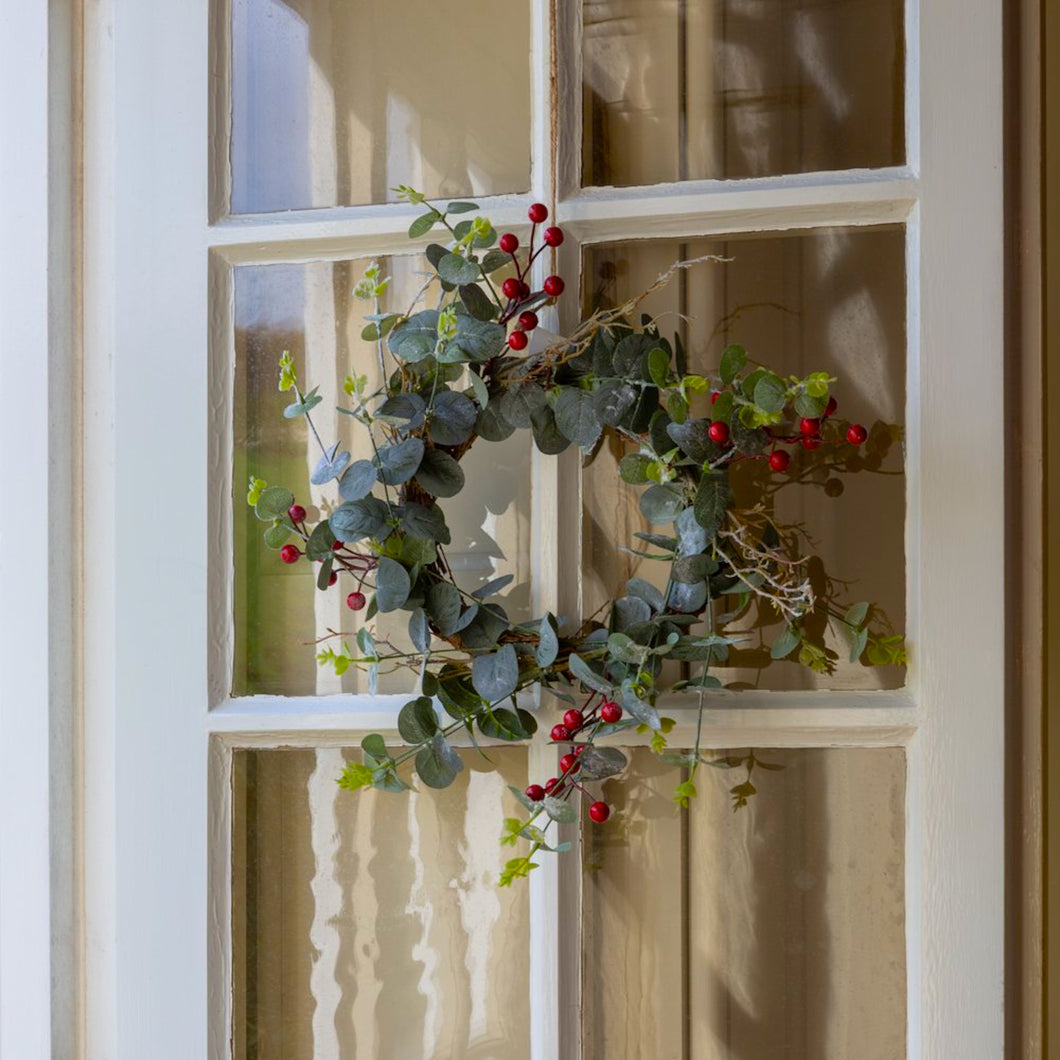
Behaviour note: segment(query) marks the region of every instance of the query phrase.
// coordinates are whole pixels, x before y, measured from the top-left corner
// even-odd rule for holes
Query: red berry
[[[577,765],[577,756],[572,753],[567,753],[561,757],[559,764],[561,772],[564,774],[571,772]]]
[[[601,716],[604,722],[611,724],[618,722],[622,716],[622,708],[616,703],[612,701],[605,701],[601,708]]]
[[[296,524],[304,521],[306,517],[306,509],[300,505],[296,504],[292,504],[288,510],[288,516]]]
[[[508,337],[508,345],[514,350],[519,351],[525,349],[528,342],[528,338],[524,330],[513,330]]]
[[[544,280],[543,287],[544,292],[551,297],[557,297],[561,295],[565,288],[565,284],[562,278],[557,275],[550,275]]]
[[[712,407],[716,402],[720,396],[720,392],[714,391],[711,396],[711,401]]]
[[[560,784],[559,778],[553,777],[548,780],[545,785],[545,792],[550,795]]]
[[[519,247],[519,240],[513,233],[506,233],[500,236],[498,244],[501,251],[512,255]]]
[[[570,732],[563,724],[556,724],[551,730],[550,735],[553,742],[564,742],[570,739]]]
[[[538,326],[539,321],[536,313],[528,310],[519,315],[519,326],[526,331],[532,331]]]
[[[819,432],[820,428],[820,420],[815,418],[801,418],[799,425],[800,433],[805,436],[810,437],[816,436]]]
[[[525,282],[521,282],[519,290],[519,298],[523,300],[529,298],[532,292],[530,286]]]
[[[332,546],[332,551],[339,552],[345,548],[345,543],[341,541],[336,540]]]
[[[867,440],[868,432],[866,428],[858,423],[850,426],[846,434],[847,440],[851,445],[859,446]]]
[[[589,744],[580,744],[574,746],[574,753],[577,757],[581,757]]]
[[[525,789],[525,793],[528,799],[533,802],[539,802],[543,800],[546,794],[545,790],[541,785],[535,784],[531,784]]]
[[[710,439],[719,445],[723,445],[728,442],[730,435],[730,430],[728,425],[723,421],[714,421],[709,427],[708,432]]]
[[[541,223],[547,219],[548,215],[548,209],[543,203],[533,203],[528,210],[528,216],[531,222],[535,224]]]
[[[818,437],[803,436],[799,441],[804,450],[814,450],[820,447],[823,441]]]
[[[610,815],[610,807],[606,802],[600,801],[596,801],[589,807],[589,817],[596,823],[601,824],[607,821]]]
[[[351,610],[356,611],[363,609],[366,604],[366,597],[361,591],[354,591],[348,595],[346,601],[347,605]]]
[[[338,579],[338,573],[333,571],[329,576],[328,585],[329,587],[334,585]]]
[[[582,712],[576,709],[568,709],[563,716],[563,725],[572,732],[581,728],[584,721],[584,717]]]
[[[513,300],[520,296],[521,283],[516,277],[509,277],[503,281],[502,288],[502,292],[508,299]]]
[[[824,412],[824,418],[829,418],[834,414],[838,407],[838,403],[834,396],[830,396]]]
[[[280,551],[280,556],[283,562],[287,564],[293,564],[297,562],[301,555],[300,551],[294,544],[285,544]]]
[[[547,245],[555,247],[561,245],[564,240],[564,234],[561,228],[553,226],[546,229],[543,234],[544,241]]]
[[[790,456],[786,451],[780,450],[776,450],[770,454],[768,463],[771,469],[775,472],[782,472],[788,469],[790,462]]]

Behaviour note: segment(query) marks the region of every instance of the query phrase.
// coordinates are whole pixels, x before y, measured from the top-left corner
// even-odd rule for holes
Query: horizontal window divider
[[[445,242],[448,234],[440,225],[423,238],[413,240],[408,237],[408,229],[413,220],[425,211],[425,206],[397,203],[261,214],[231,215],[208,227],[206,239],[210,247],[230,264],[294,263],[312,260],[339,260],[352,257],[419,252],[430,242]],[[497,228],[528,229],[526,210],[533,197],[528,193],[519,196],[461,197],[458,201],[475,201],[480,207],[478,214],[489,217]],[[478,215],[469,213],[453,217],[458,220]]]
[[[679,237],[843,225],[866,225],[904,222],[911,216],[920,189],[913,177],[899,173],[882,179],[789,184],[760,181],[716,182],[665,185],[650,188],[590,189],[564,202],[557,208],[562,223],[572,236],[585,243],[622,239]]]
[[[905,694],[892,692],[714,692],[706,700],[701,735],[701,746],[718,748],[756,745],[781,747],[894,746],[907,744],[918,727],[919,711]],[[331,746],[356,745],[364,733],[378,731],[391,742],[400,742],[396,729],[398,711],[415,693],[371,697],[344,695],[304,698],[265,696],[233,699],[207,714],[208,733],[233,746]],[[660,699],[659,711],[677,722],[667,739],[672,748],[694,743],[697,720],[696,699],[691,695],[671,695]],[[619,745],[637,745],[649,742],[651,734],[629,730],[607,742]],[[472,740],[461,730],[450,737],[456,746],[472,746]],[[544,732],[551,714],[548,708],[539,712],[540,732]],[[504,745],[505,741],[477,738],[480,745]],[[520,697],[520,704],[533,710],[533,696]]]

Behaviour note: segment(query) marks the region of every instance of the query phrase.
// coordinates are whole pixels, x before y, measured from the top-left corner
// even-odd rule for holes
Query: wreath
[[[710,668],[725,664],[749,611],[786,624],[769,649],[772,660],[791,658],[819,673],[832,672],[837,658],[814,614],[845,628],[852,663],[905,665],[904,640],[868,602],[841,602],[842,583],[811,575],[812,550],[803,528],[778,522],[771,499],[780,488],[806,486],[809,473],[862,470],[899,438],[898,428],[878,422],[870,431],[840,418],[828,373],[785,378],[730,344],[712,374],[689,373],[681,341],[668,342],[651,318],[633,319],[639,303],[680,271],[716,258],[677,262],[636,299],[589,314],[568,337],[531,344],[540,308],[564,295],[564,280],[550,274],[533,290],[534,263],[565,239],[542,203],[529,207],[530,241],[524,249],[512,232],[499,235],[473,202],[431,206],[414,189],[400,187],[402,200],[426,207],[408,229],[412,240],[442,228],[446,240],[426,246],[427,273],[412,305],[400,313],[383,308],[390,280],[372,262],[354,292],[371,306],[362,338],[375,343],[384,385],[370,390],[366,376],[346,377],[347,408],[370,439],[373,458],[355,460],[336,443],[325,446],[311,417],[323,399],[317,388],[303,389],[288,351],[279,360],[279,389],[294,396],[283,415],[306,419],[322,453],[310,481],[336,484],[338,500],[314,522],[289,489],[252,477],[247,500],[264,524],[264,539],[284,563],[319,562],[318,588],[325,592],[343,576],[354,581],[345,603],[369,622],[378,613],[407,611],[411,652],[375,638],[368,624],[318,654],[321,665],[365,668],[372,689],[381,666],[409,666],[418,674],[418,692],[397,715],[402,748],[389,747],[380,733],[364,737],[362,761],[348,765],[338,782],[347,789],[407,790],[412,770],[427,787],[446,788],[463,766],[448,737],[458,731],[504,741],[529,741],[539,724],[516,696],[536,685],[569,705],[549,735],[564,748],[557,775],[512,791],[525,813],[505,820],[501,843],[530,845],[503,868],[502,886],[530,873],[539,852],[566,849],[548,834],[553,823],[578,821],[581,803],[598,826],[612,814],[593,786],[624,771],[628,758],[606,739],[630,727],[651,735],[651,749],[685,768],[673,799],[687,809],[701,764],[746,765],[749,779],[731,790],[737,808],[753,794],[754,754],[713,759],[698,746],[678,754],[665,750],[672,722],[656,709],[661,691],[691,693],[701,720],[706,694],[722,685]],[[509,574],[468,592],[455,580],[444,549],[451,542],[442,502],[458,497],[466,482],[460,460],[476,441],[500,442],[519,430],[530,430],[537,449],[551,455],[577,445],[589,461],[607,438],[620,449],[620,478],[639,489],[639,510],[650,527],[629,551],[666,566],[665,588],[635,576],[598,616],[571,624],[550,613],[528,622],[513,622],[496,596],[513,580]],[[752,498],[737,504],[730,479],[734,467],[754,464]],[[665,684],[663,664],[686,663],[685,678]]]

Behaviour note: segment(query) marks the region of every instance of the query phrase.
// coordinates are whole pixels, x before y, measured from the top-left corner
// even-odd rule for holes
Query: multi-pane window
[[[732,260],[691,271],[644,305],[706,371],[733,340],[785,371],[828,370],[852,419],[904,424],[910,363],[905,42],[901,0],[696,0],[559,3],[476,0],[459,5],[300,0],[217,0],[214,169],[213,366],[222,399],[214,412],[230,476],[213,514],[224,563],[224,618],[214,631],[212,732],[230,832],[214,853],[214,871],[228,895],[223,975],[237,1060],[319,1057],[705,1058],[737,1056],[900,1058],[906,1043],[905,881],[906,753],[879,718],[908,707],[902,671],[844,665],[821,679],[768,655],[776,629],[754,626],[721,675],[732,690],[708,697],[703,742],[723,756],[756,748],[759,797],[735,815],[729,808],[730,773],[709,771],[687,816],[669,801],[680,771],[636,746],[611,824],[570,836],[578,850],[513,890],[497,890],[506,785],[552,774],[558,752],[544,737],[528,747],[490,749],[496,772],[482,769],[470,748],[459,783],[445,792],[346,794],[334,782],[367,730],[390,732],[413,681],[405,671],[385,674],[374,697],[355,668],[340,677],[316,665],[317,638],[359,628],[338,593],[317,593],[313,571],[279,564],[243,501],[248,474],[290,484],[301,502],[318,508],[326,494],[308,482],[316,456],[304,425],[283,420],[275,364],[286,348],[305,379],[337,398],[346,374],[378,371],[352,291],[370,260],[382,261],[400,293],[418,283],[405,232],[412,215],[390,189],[406,183],[440,199],[474,197],[499,228],[521,226],[529,202],[546,201],[568,234],[555,262],[572,291],[549,325],[562,333],[580,311],[639,292],[674,260],[712,253]],[[469,453],[477,472],[449,515],[452,565],[469,584],[512,572],[504,603],[510,615],[591,613],[639,567],[622,548],[644,526],[606,446],[592,462],[539,455],[525,433]],[[907,509],[902,445],[876,456],[875,473],[818,484],[784,500],[836,571],[857,573],[856,597],[875,600],[900,630],[914,618],[906,571]],[[365,440],[324,401],[320,423],[358,457]],[[671,746],[693,743],[696,708],[676,697],[665,709],[678,719]],[[393,640],[405,637],[403,620],[373,620]],[[822,711],[835,720],[822,742]]]

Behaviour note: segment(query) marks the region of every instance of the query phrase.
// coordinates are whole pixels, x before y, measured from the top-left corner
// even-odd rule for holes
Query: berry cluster
[[[340,541],[335,541],[331,547],[334,554],[334,561],[341,569],[353,574],[358,578],[358,584],[363,585],[365,575],[377,565],[376,557],[356,552]],[[305,523],[308,513],[302,505],[295,503],[288,508],[287,514],[295,529],[304,540],[308,540],[309,534]],[[297,563],[306,553],[293,543],[287,543],[280,548],[279,553],[282,562],[289,565]],[[366,595],[358,589],[347,596],[346,603],[351,610],[357,611],[363,609],[367,603]],[[333,569],[327,578],[327,588],[335,585],[338,580],[338,571]]]
[[[543,203],[533,203],[528,210],[528,218],[533,223],[525,262],[520,262],[518,255],[520,245],[517,235],[505,232],[498,241],[499,250],[511,256],[517,275],[505,279],[501,288],[507,302],[498,322],[505,325],[517,317],[516,324],[508,335],[507,342],[511,350],[522,351],[528,346],[528,334],[538,326],[539,320],[534,308],[546,301],[560,296],[566,287],[563,279],[556,274],[545,277],[540,291],[534,292],[527,280],[534,262],[545,249],[558,247],[564,240],[563,230],[556,226],[545,227],[540,245],[535,246],[538,226],[548,218],[548,209]]]
[[[782,448],[778,448],[778,444],[800,445],[804,450],[813,451],[825,444],[824,427],[836,412],[839,403],[831,396],[821,417],[802,417],[798,422],[798,434],[783,434],[766,426],[765,431],[775,447],[766,457],[771,471],[782,473],[788,470],[791,464],[790,452]],[[853,446],[863,445],[868,437],[868,430],[861,424],[851,424],[842,435],[827,440],[832,444],[840,445],[844,441]],[[725,447],[731,443],[731,431],[728,423],[717,418],[709,426],[708,435],[715,444]],[[715,391],[712,395],[712,404],[716,403],[721,391]]]
[[[576,779],[580,767],[579,760],[602,724],[615,725],[623,716],[622,708],[616,702],[601,696],[598,703],[587,711],[571,708],[565,712],[562,722],[553,726],[549,735],[554,743],[569,743],[570,750],[559,759],[560,775],[548,779],[544,785],[532,783],[524,791],[530,802],[540,803],[548,796],[568,800],[575,790],[591,801],[588,814],[593,823],[602,824],[608,820],[612,809],[605,801],[594,799]],[[587,709],[598,697],[594,694],[586,704]],[[582,743],[574,739],[580,734],[585,734]]]

